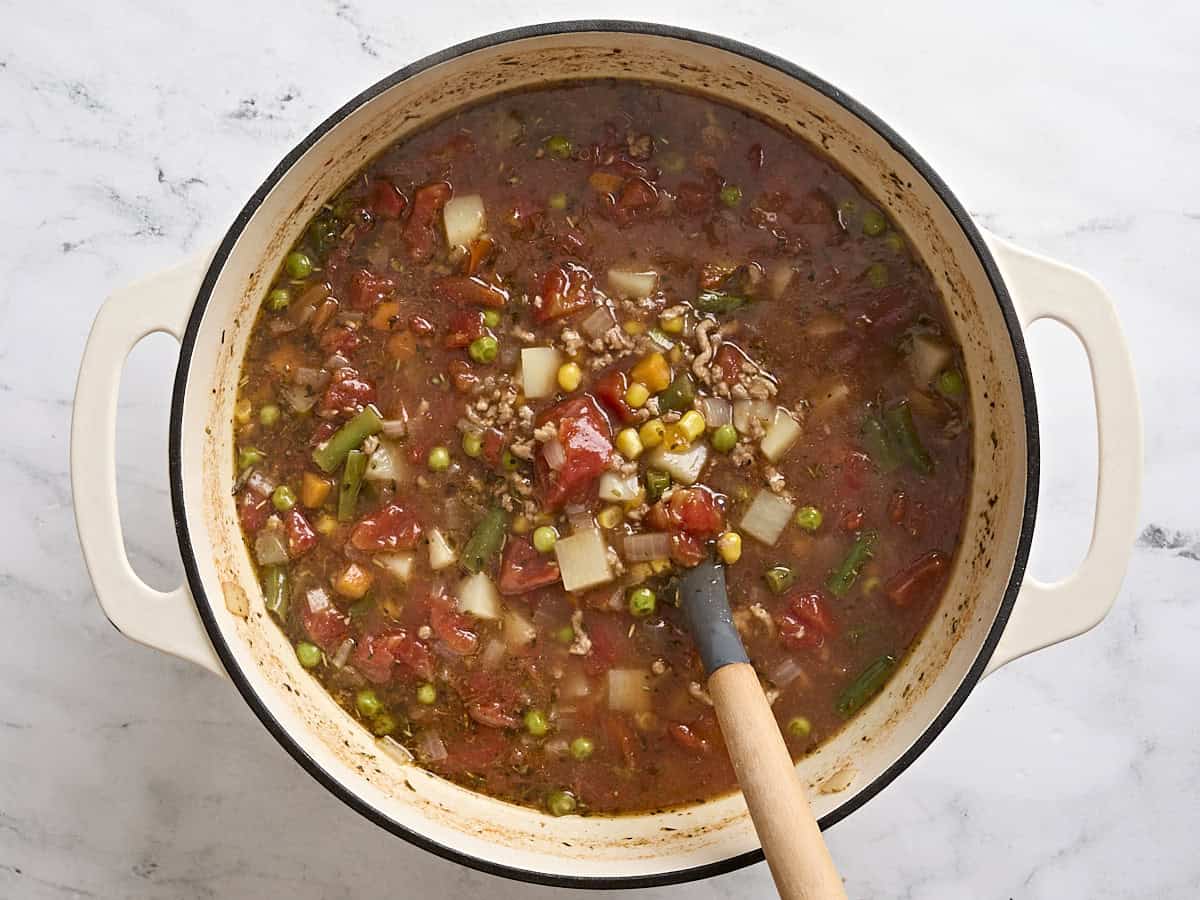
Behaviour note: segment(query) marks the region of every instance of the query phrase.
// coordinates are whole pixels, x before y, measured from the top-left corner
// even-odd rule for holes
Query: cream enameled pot
[[[345,802],[387,830],[443,856],[509,877],[579,887],[637,886],[681,881],[723,872],[762,858],[742,798],[735,794],[694,807],[638,817],[554,819],[464,790],[387,754],[300,668],[285,636],[269,618],[239,531],[233,500],[232,408],[241,361],[254,316],[280,260],[313,213],[350,175],[390,142],[456,109],[500,92],[585,77],[637,78],[687,88],[752,110],[824,149],[884,204],[924,259],[946,298],[967,363],[974,427],[974,479],[963,540],[941,608],[884,693],[842,732],[799,765],[802,778],[815,785],[851,765],[855,777],[843,791],[813,795],[822,826],[837,822],[883,788],[933,740],[984,674],[1023,654],[1080,633],[1100,622],[1115,598],[1132,543],[1141,471],[1141,426],[1131,364],[1111,303],[1099,285],[1083,274],[982,234],[931,168],[885,124],[841,92],[788,62],[722,38],[660,26],[618,22],[578,22],[516,30],[469,42],[425,59],[382,81],[340,109],[285,158],[247,204],[217,249],[110,296],[97,316],[84,356],[74,407],[71,466],[78,529],[97,595],[112,624],[135,640],[191,660],[231,680],[271,733],[304,768]],[[1024,576],[1038,490],[1038,428],[1023,330],[1039,318],[1055,318],[1077,333],[1090,359],[1097,411],[1100,458],[1095,525],[1090,549],[1077,574],[1050,586]],[[118,520],[114,457],[117,390],[125,356],[142,337],[162,330],[182,341],[170,419],[170,488],[187,584],[166,594],[144,586],[128,565]]]

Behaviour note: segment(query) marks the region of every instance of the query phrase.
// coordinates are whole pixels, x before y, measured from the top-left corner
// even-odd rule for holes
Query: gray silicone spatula
[[[779,894],[785,900],[845,900],[845,890],[813,814],[804,789],[760,683],[733,624],[722,565],[709,560],[687,571],[680,584],[681,603],[707,673],[707,686],[733,766]]]

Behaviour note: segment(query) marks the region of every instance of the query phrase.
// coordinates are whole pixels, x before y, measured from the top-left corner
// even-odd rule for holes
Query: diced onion
[[[598,529],[589,528],[565,538],[559,538],[554,547],[565,590],[571,592],[583,590],[611,581],[613,576],[608,560],[607,547]]]
[[[408,425],[407,418],[402,418],[382,420],[381,433],[384,437],[391,439],[396,439],[406,436],[408,432]]]
[[[935,336],[927,334],[915,334],[912,339],[910,351],[907,358],[907,363],[915,383],[921,387],[928,385],[936,376],[950,365],[953,359],[953,352],[949,344]]]
[[[757,421],[764,426],[773,419],[775,410],[774,404],[766,400],[747,400],[735,401],[733,405],[732,421],[738,432],[742,434],[751,434],[753,430],[752,422]]]
[[[466,247],[482,234],[486,224],[485,209],[481,196],[476,194],[453,198],[447,202],[443,210],[443,220],[448,244],[452,247],[459,246]]]
[[[732,423],[732,406],[729,400],[718,397],[703,397],[699,402],[700,409],[708,428],[715,429]]]
[[[640,272],[618,269],[609,269],[608,274],[608,285],[611,291],[623,299],[643,299],[653,294],[657,286],[658,276],[656,272],[648,270]]]
[[[819,339],[833,336],[846,330],[846,324],[844,320],[834,315],[825,313],[814,316],[804,327],[804,332],[810,337]]]
[[[456,561],[457,555],[455,551],[441,531],[433,528],[428,535],[430,566],[433,571],[439,571],[448,567]]]
[[[323,588],[317,587],[311,589],[306,593],[305,598],[307,604],[311,612],[315,613],[319,613],[327,609],[331,606],[330,594]]]
[[[564,508],[570,527],[573,533],[587,530],[591,530],[595,528],[595,522],[594,518],[586,506],[579,504],[570,504]]]
[[[623,545],[623,557],[626,562],[644,562],[670,558],[670,535],[662,532],[652,532],[630,535],[626,536]]]
[[[465,579],[459,583],[457,595],[459,608],[462,612],[471,614],[480,618],[493,620],[499,618],[501,612],[499,595],[493,583],[486,573],[480,572]]]
[[[437,730],[429,729],[422,732],[416,740],[416,752],[426,762],[438,762],[447,758],[448,753],[444,743]]]
[[[412,763],[414,758],[412,753],[405,746],[389,736],[385,736],[377,742],[382,751],[392,758],[395,761],[401,764],[408,764]]]
[[[264,498],[268,497],[273,493],[275,486],[273,482],[266,476],[256,469],[246,479],[245,486],[255,493]]]
[[[330,659],[331,664],[338,669],[343,668],[346,664],[355,645],[355,641],[351,638],[346,638],[339,646],[333,655]]]
[[[572,667],[563,678],[560,687],[559,697],[575,699],[588,696],[592,692],[593,682],[582,669]]]
[[[557,373],[562,361],[561,353],[553,347],[528,347],[521,350],[522,385],[526,398],[537,399],[553,396],[557,390]]]
[[[664,443],[653,451],[647,459],[647,464],[652,468],[663,470],[669,473],[674,481],[681,484],[690,485],[697,481],[707,460],[708,448],[704,442],[697,442],[685,450],[677,452],[670,452]]]
[[[566,459],[565,449],[558,439],[554,438],[544,444],[542,448],[542,453],[548,466],[553,470],[558,471],[565,465]]]
[[[369,459],[363,478],[368,481],[401,481],[405,475],[402,455],[396,447],[388,442],[381,440]]]
[[[785,263],[779,263],[768,273],[768,284],[772,298],[779,299],[787,289],[794,277],[795,271],[791,266]]]
[[[767,545],[773,546],[790,520],[795,508],[792,503],[766,489],[762,489],[756,496],[741,522],[740,530]]]
[[[480,656],[480,665],[485,669],[495,669],[501,662],[507,651],[506,644],[498,638],[493,638],[485,647]]]
[[[301,385],[288,384],[279,386],[279,393],[293,411],[299,413],[306,413],[311,410],[317,401],[317,394],[311,389]]]
[[[637,474],[623,475],[616,472],[608,471],[601,475],[598,484],[598,495],[601,500],[613,502],[628,502],[636,499],[641,491],[641,487]]]
[[[786,656],[768,673],[768,678],[776,687],[781,689],[786,688],[799,677],[804,674],[803,669],[794,657]]]
[[[651,709],[650,676],[648,671],[640,669],[610,669],[607,674],[608,700],[609,708],[614,711],[632,713],[647,712]]]
[[[376,553],[373,557],[373,562],[382,567],[390,574],[401,582],[407,582],[411,576],[414,563],[413,553],[394,552],[392,553]]]
[[[846,383],[839,381],[824,386],[815,391],[812,401],[811,416],[819,418],[827,416],[837,411],[849,397],[851,392],[849,387]]]
[[[277,517],[272,517],[255,537],[254,546],[255,559],[259,565],[268,566],[279,565],[287,562],[289,558],[287,548],[286,538],[283,533],[282,524]]]
[[[322,366],[324,369],[332,371],[350,366],[350,361],[344,355],[335,352],[323,362]]]
[[[311,388],[314,390],[321,390],[327,385],[330,379],[328,372],[318,369],[304,367],[296,368],[293,378],[295,384]]]
[[[801,436],[802,432],[800,425],[787,410],[779,406],[775,411],[774,420],[763,437],[760,446],[763,454],[771,463],[776,463],[791,449]]]
[[[591,341],[602,336],[614,326],[615,320],[612,311],[606,306],[600,306],[582,320],[579,327],[580,332]]]
[[[538,633],[533,624],[523,615],[518,611],[510,609],[504,613],[503,633],[505,641],[509,648],[516,650],[526,647],[534,642]]]

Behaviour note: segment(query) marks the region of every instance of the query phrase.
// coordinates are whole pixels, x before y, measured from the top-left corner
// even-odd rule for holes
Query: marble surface
[[[924,152],[981,222],[1004,236],[1092,271],[1114,295],[1137,362],[1146,420],[1146,481],[1138,547],[1113,614],[1091,634],[1015,663],[982,684],[935,745],[889,789],[827,835],[853,898],[1191,898],[1200,895],[1198,740],[1200,517],[1194,468],[1200,437],[1195,341],[1200,334],[1199,9],[1190,1],[1141,5],[1094,1],[991,4],[985,14],[956,3],[774,5],[744,2],[462,3],[311,2],[97,3],[3,1],[0,8],[0,389],[5,425],[0,445],[6,515],[0,527],[0,597],[8,634],[0,660],[0,896],[16,898],[111,897],[183,898],[548,897],[552,892],[476,874],[411,848],[361,820],[305,775],[268,736],[228,683],[120,638],[99,612],[76,544],[67,472],[68,427],[77,361],[96,308],[109,290],[214,242],[277,158],[344,99],[412,59],[459,40],[519,23],[594,15],[662,20],[729,34],[798,61],[864,101]],[[1068,573],[1086,546],[1095,472],[1091,405],[1083,353],[1061,329],[1040,325],[1030,338],[1042,406],[1045,475],[1033,570],[1045,578]],[[122,391],[119,451],[122,513],[131,559],[150,582],[167,588],[180,580],[166,488],[166,413],[176,345],[159,335],[132,353]],[[762,865],[687,888],[694,900],[772,895]]]

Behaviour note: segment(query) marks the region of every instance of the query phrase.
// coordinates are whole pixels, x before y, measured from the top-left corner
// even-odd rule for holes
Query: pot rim
[[[235,218],[211,260],[185,327],[172,391],[168,443],[169,482],[175,526],[187,582],[209,639],[239,693],[275,740],[321,785],[359,814],[397,837],[447,860],[490,874],[528,883],[575,889],[631,889],[673,885],[728,873],[765,859],[761,848],[711,863],[653,874],[629,876],[579,876],[531,871],[489,861],[433,840],[388,818],[340,783],[305,751],[300,740],[281,725],[254,691],[220,629],[200,575],[189,529],[182,474],[182,420],[193,349],[213,288],[237,240],[270,191],[317,141],[340,124],[354,111],[388,89],[432,67],[475,51],[530,38],[592,32],[641,35],[686,41],[735,54],[785,74],[839,104],[870,126],[921,175],[948,209],[969,242],[995,294],[1013,350],[1020,384],[1026,428],[1026,484],[1021,526],[1010,578],[994,619],[976,657],[959,686],[921,736],[879,776],[817,822],[824,831],[872,799],[915,761],[949,723],[978,683],[1008,622],[1027,564],[1037,507],[1040,466],[1039,434],[1033,378],[1019,318],[993,258],[967,210],[923,157],[874,113],[836,87],[783,58],[738,41],[689,28],[626,20],[589,19],[544,23],[499,31],[453,45],[418,60],[375,83],[339,108],[296,145],[267,176]]]

